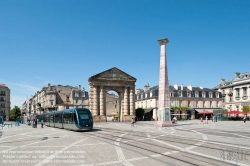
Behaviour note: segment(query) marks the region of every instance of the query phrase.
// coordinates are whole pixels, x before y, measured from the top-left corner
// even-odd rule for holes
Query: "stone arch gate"
[[[105,122],[107,121],[106,114],[106,100],[105,102],[106,97],[105,95],[107,91],[111,90],[115,91],[119,95],[119,99],[118,101],[119,103],[120,121],[131,121],[132,118],[135,117],[135,86],[136,78],[133,77],[115,67],[110,69],[90,77],[88,80],[89,84],[89,93],[90,91],[89,100],[89,108],[91,111],[93,116],[94,122]]]

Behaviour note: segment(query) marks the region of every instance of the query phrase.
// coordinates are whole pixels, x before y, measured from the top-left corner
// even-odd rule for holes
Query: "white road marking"
[[[89,138],[88,136],[87,138],[85,138],[79,141],[73,143],[69,145],[58,151],[55,151],[57,152],[49,156],[34,166],[41,166],[49,162],[57,156],[62,153],[66,150],[75,145]]]

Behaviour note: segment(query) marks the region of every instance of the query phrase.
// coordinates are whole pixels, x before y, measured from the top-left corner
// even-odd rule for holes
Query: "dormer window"
[[[171,97],[173,97],[173,93],[171,91],[170,96]]]
[[[150,93],[150,97],[152,97],[152,90]]]
[[[213,93],[211,92],[209,92],[209,97],[212,98],[213,97]]]
[[[206,92],[202,92],[202,97],[205,98],[206,96]]]
[[[141,94],[141,99],[143,99],[143,94]]]
[[[191,92],[189,91],[187,91],[187,97],[191,97]]]
[[[199,97],[199,93],[197,92],[195,92],[195,97],[198,98]]]
[[[182,93],[183,92],[179,91],[179,97],[182,97]]]
[[[145,95],[145,98],[147,98],[147,92]]]

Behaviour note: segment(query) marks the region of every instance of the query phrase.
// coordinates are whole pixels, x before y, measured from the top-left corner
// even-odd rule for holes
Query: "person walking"
[[[244,121],[244,125],[246,122],[246,116],[244,116],[244,120],[243,118]]]
[[[203,124],[203,118],[201,116],[200,120],[200,123]]]
[[[41,127],[42,129],[44,124],[42,123],[44,123],[42,118],[40,122],[41,123]]]
[[[131,121],[131,126],[135,127],[134,126],[134,118],[132,118]]]
[[[206,124],[208,124],[208,117],[206,116],[205,120],[206,118]]]

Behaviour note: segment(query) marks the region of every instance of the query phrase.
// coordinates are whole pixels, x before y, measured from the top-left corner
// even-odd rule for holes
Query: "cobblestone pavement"
[[[149,166],[154,165],[159,166],[174,165],[178,166],[199,165],[209,166],[214,165],[220,166],[227,165],[250,165],[250,122],[245,123],[234,121],[203,124],[199,124],[199,121],[187,121],[179,122],[176,126],[163,128],[155,126],[153,121],[147,122],[137,122],[134,127],[127,123],[112,122],[102,123],[95,123],[95,127],[93,131],[89,132],[77,132],[54,128],[47,127],[43,128],[33,128],[26,125],[22,125],[18,127],[0,129],[0,133],[4,134],[0,138],[0,166],[7,166],[11,165],[22,166],[57,166],[70,165],[86,166],[103,165],[118,166],[122,165],[131,166]]]

